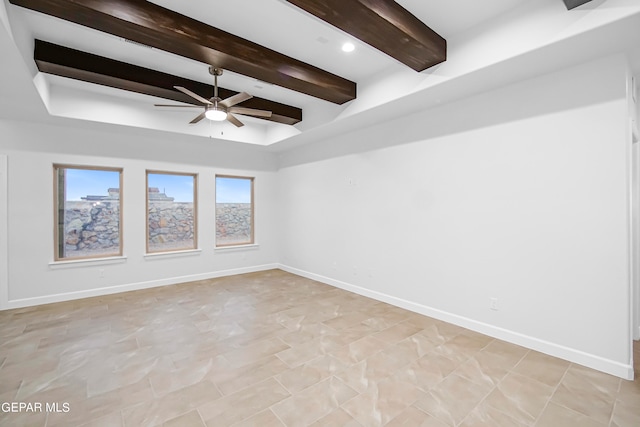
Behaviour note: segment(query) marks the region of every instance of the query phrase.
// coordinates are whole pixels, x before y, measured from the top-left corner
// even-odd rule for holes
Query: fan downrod
[[[218,77],[222,75],[223,74],[223,70],[224,69],[211,66],[209,68],[209,73],[214,76],[214,91],[213,98],[211,99],[215,104],[217,109],[217,101],[220,100],[218,93],[218,86],[217,81]]]

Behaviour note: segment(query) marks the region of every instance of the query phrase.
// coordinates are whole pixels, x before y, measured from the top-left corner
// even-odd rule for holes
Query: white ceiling
[[[212,123],[205,121],[193,126],[188,123],[199,111],[153,108],[153,103],[166,101],[148,96],[53,76],[39,76],[32,58],[33,39],[38,39],[195,80],[211,83],[208,65],[151,48],[129,43],[120,38],[12,5],[7,0],[3,0],[15,45],[9,42],[5,31],[0,34],[2,50],[18,48],[25,62],[3,72],[11,75],[28,70],[44,98],[49,115],[112,123],[259,144],[287,147],[334,132],[349,130],[348,121],[360,126],[386,115],[391,107],[396,115],[431,106],[532,75],[570,62],[568,52],[548,54],[549,64],[534,65],[523,60],[552,45],[566,45],[577,60],[618,50],[640,49],[640,38],[633,39],[636,33],[591,50],[587,49],[589,33],[603,28],[613,37],[620,37],[613,24],[632,26],[640,15],[640,3],[636,0],[595,0],[575,10],[567,11],[561,0],[398,0],[400,4],[449,41],[448,62],[419,73],[282,0],[194,0],[190,1],[152,0],[157,4],[354,81],[358,84],[358,99],[341,106],[227,71],[218,82],[223,87],[303,108],[303,121],[295,126],[282,125],[242,116],[245,127],[236,129],[228,123]],[[342,43],[349,40],[356,44],[356,50],[348,55],[340,50]],[[15,90],[2,74],[0,96]],[[505,75],[497,80],[496,74],[481,72],[491,66]],[[584,37],[585,50],[575,52],[578,37]],[[5,58],[16,54],[8,51]]]

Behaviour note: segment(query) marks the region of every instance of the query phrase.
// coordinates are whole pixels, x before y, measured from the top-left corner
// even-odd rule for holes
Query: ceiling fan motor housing
[[[209,68],[209,73],[212,75],[216,76],[220,76],[223,74],[223,70],[224,69],[211,66]]]

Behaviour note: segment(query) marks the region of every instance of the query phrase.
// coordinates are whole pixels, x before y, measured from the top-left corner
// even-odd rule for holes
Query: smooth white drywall
[[[308,147],[282,155],[279,177],[282,228],[281,261],[287,268],[389,300],[399,301],[455,322],[530,345],[547,352],[626,377],[631,376],[629,355],[630,339],[629,280],[629,145],[625,91],[626,64],[623,57],[615,56],[536,78],[436,109],[325,141],[322,146]],[[499,310],[490,310],[490,298],[497,298]]]
[[[628,93],[630,129],[632,144],[632,157],[631,161],[632,181],[630,198],[631,202],[631,241],[632,285],[630,294],[632,315],[633,316],[632,329],[633,339],[640,340],[640,150],[638,128],[638,119],[640,112],[638,105],[637,76],[633,76],[633,72],[631,69],[627,80],[628,88]]]
[[[276,173],[272,157],[257,150],[250,152],[243,147],[220,141],[192,141],[187,138],[155,137],[114,127],[104,132],[71,127],[0,120],[0,151],[7,155],[8,171],[8,307],[21,306],[205,278],[230,273],[273,267],[278,260],[276,220]],[[124,262],[104,264],[79,264],[69,267],[49,264],[53,261],[53,199],[52,168],[53,163],[77,165],[123,167],[123,200]],[[145,169],[198,173],[198,240],[200,252],[186,256],[145,258]],[[257,247],[224,251],[214,249],[215,223],[215,174],[229,174],[255,177],[255,218]]]
[[[8,212],[7,206],[8,192],[7,167],[7,156],[0,153],[0,310],[6,308],[8,304],[8,242],[7,238],[8,230],[8,222],[7,218]]]
[[[640,143],[634,138],[632,149],[632,191],[631,196],[632,206],[631,211],[632,215],[631,234],[631,241],[632,255],[631,259],[632,265],[632,279],[631,302],[633,317],[632,328],[633,340],[640,340]]]

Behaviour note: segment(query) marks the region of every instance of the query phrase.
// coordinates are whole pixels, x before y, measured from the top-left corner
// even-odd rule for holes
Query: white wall
[[[0,310],[5,309],[8,304],[8,243],[7,239],[8,229],[8,223],[7,219],[8,213],[8,209],[7,205],[8,195],[7,164],[7,156],[0,153]]]
[[[634,136],[634,141],[632,147],[632,190],[631,194],[632,208],[631,240],[632,254],[632,285],[630,301],[633,319],[632,324],[632,334],[634,340],[640,340],[640,144]]]
[[[638,123],[640,116],[640,110],[638,107],[638,96],[637,79],[640,78],[640,72],[634,78],[632,70],[627,79],[630,123],[630,130],[632,142],[632,185],[630,198],[632,203],[631,245],[632,249],[632,277],[631,302],[633,319],[632,326],[633,339],[640,340],[640,151]]]
[[[276,173],[272,156],[256,150],[252,151],[225,141],[199,140],[106,127],[96,130],[30,123],[0,121],[0,152],[8,156],[8,307],[16,307],[173,283],[276,267],[278,258],[276,242]],[[104,263],[89,262],[62,266],[53,263],[53,200],[52,163],[124,167],[123,200],[124,261]],[[198,242],[201,252],[185,256],[145,257],[145,169],[197,173],[199,191]],[[256,240],[258,247],[240,250],[214,250],[215,174],[235,174],[255,177]]]
[[[630,358],[629,253],[629,173],[630,145],[625,94],[626,62],[620,55],[540,77],[402,119],[365,129],[282,155],[279,179],[283,235],[281,260],[286,269],[624,377],[633,376]],[[489,298],[498,298],[498,311],[490,310]]]

